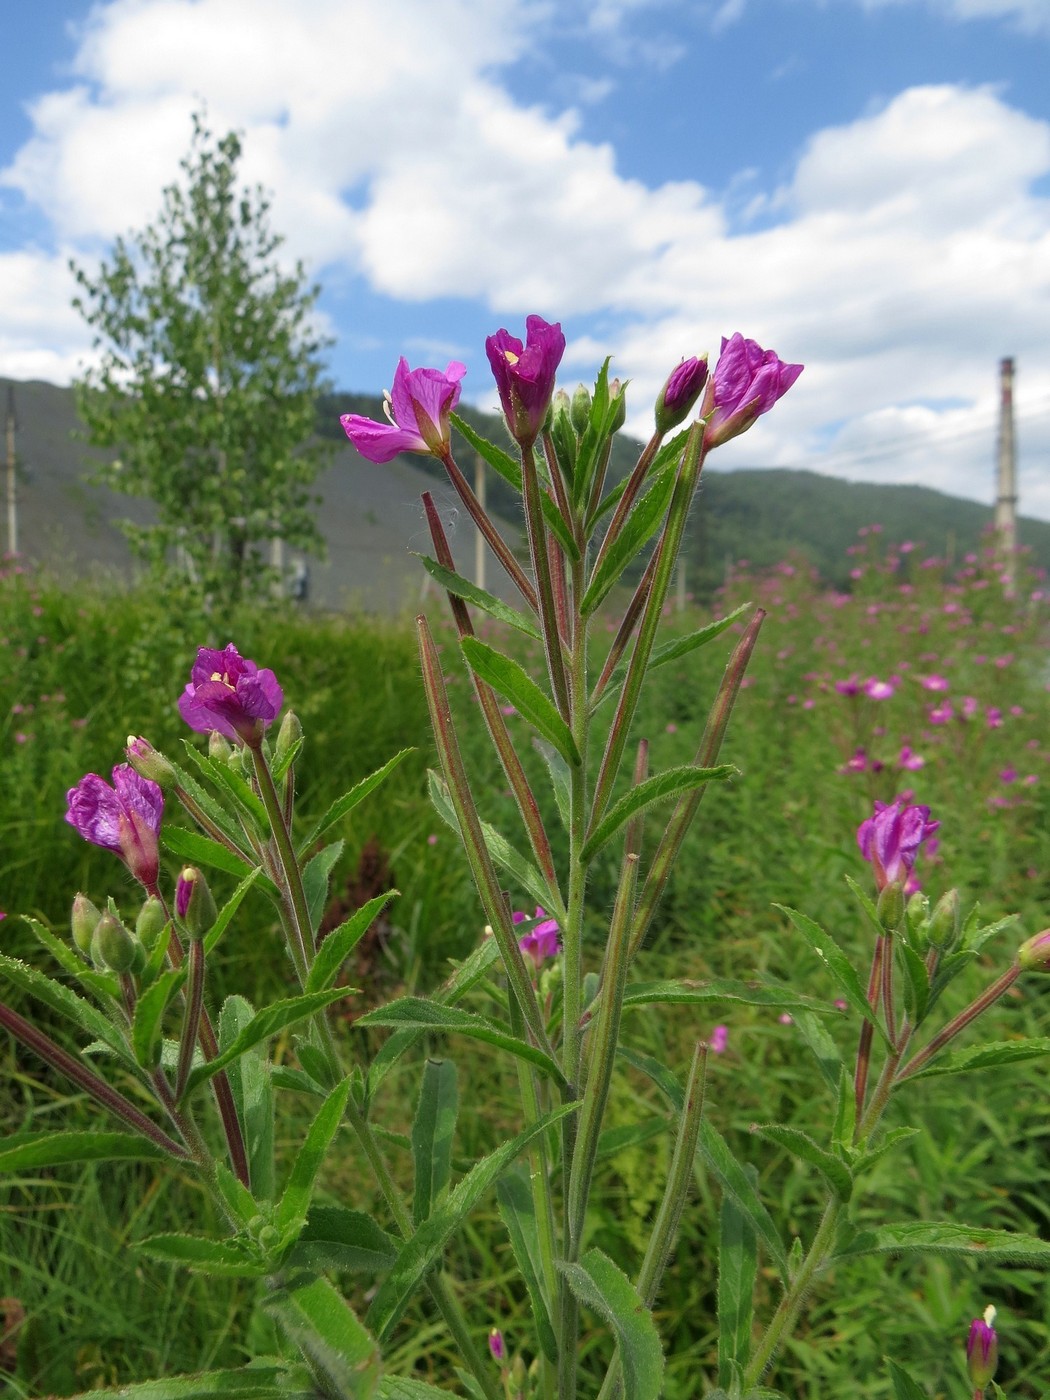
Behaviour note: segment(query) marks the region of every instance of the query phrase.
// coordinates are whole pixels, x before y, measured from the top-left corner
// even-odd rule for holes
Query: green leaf
[[[899,964],[904,974],[903,983],[905,1009],[913,1026],[917,1028],[925,1018],[929,1004],[930,980],[925,959],[900,936],[893,939],[893,946],[896,950]]]
[[[506,1051],[534,1065],[559,1083],[564,1083],[561,1069],[546,1053],[530,1043],[513,1036],[494,1023],[474,1013],[419,997],[407,997],[397,999],[356,1019],[355,1025],[363,1027],[373,1025],[438,1030],[465,1035]]]
[[[127,1048],[118,1030],[102,1012],[64,985],[55,981],[28,964],[4,954],[0,954],[0,973],[16,986],[104,1043],[125,1062],[129,1062]]]
[[[186,791],[203,814],[237,846],[243,848],[245,840],[244,834],[224,807],[186,770],[170,759],[178,786]],[[195,763],[200,755],[200,751],[185,740],[184,742]]]
[[[621,1365],[625,1400],[660,1400],[664,1361],[659,1337],[650,1311],[626,1276],[607,1256],[597,1249],[590,1249],[577,1264],[558,1261],[557,1266],[578,1301],[599,1315],[615,1333]]]
[[[69,943],[55,935],[39,921],[29,916],[22,915],[22,921],[28,925],[42,945],[50,951],[62,968],[76,978],[95,996],[115,998],[119,993],[119,983],[116,977],[92,969]]]
[[[411,1135],[414,1169],[413,1222],[417,1226],[426,1220],[445,1195],[451,1176],[452,1148],[459,1103],[455,1063],[451,1061],[428,1059],[425,1064],[419,1099]]]
[[[488,441],[457,413],[451,413],[450,418],[453,427],[498,475],[520,494],[522,490],[522,480],[520,463],[497,445]]]
[[[263,1308],[271,1313],[290,1340],[296,1344],[315,1372],[325,1379],[324,1392],[350,1400],[369,1400],[375,1396],[380,1374],[380,1355],[375,1341],[344,1299],[326,1278],[301,1278],[293,1281],[266,1300]]]
[[[706,1117],[700,1125],[700,1145],[705,1161],[718,1177],[725,1191],[731,1195],[739,1209],[744,1213],[764,1244],[784,1283],[788,1282],[789,1271],[786,1252],[775,1225],[743,1168],[736,1160],[725,1141]]]
[[[175,826],[164,826],[161,831],[160,843],[167,852],[191,864],[213,867],[243,880],[256,869],[220,843],[199,833]],[[264,886],[276,894],[276,886],[263,875],[262,880]]]
[[[769,1141],[775,1142],[787,1149],[791,1154],[815,1167],[839,1200],[845,1203],[851,1198],[853,1187],[852,1172],[840,1158],[820,1147],[814,1140],[801,1130],[785,1125],[773,1124],[759,1125],[752,1125],[752,1131]]]
[[[587,617],[594,612],[621,577],[625,568],[657,531],[666,514],[675,484],[675,474],[668,473],[655,479],[647,491],[634,504],[618,535],[591,576],[580,606],[582,616]]]
[[[565,761],[555,749],[538,738],[533,737],[533,746],[543,759],[548,769],[555,800],[562,823],[567,831],[570,826],[570,789],[571,783],[570,770]]]
[[[526,1285],[539,1341],[544,1354],[553,1365],[558,1365],[557,1340],[551,1323],[547,1300],[540,1279],[540,1250],[534,1200],[527,1173],[516,1167],[507,1171],[497,1182],[497,1196],[501,1218],[504,1222],[519,1271]]]
[[[734,1366],[742,1368],[747,1364],[751,1351],[754,1290],[757,1274],[757,1249],[755,1232],[747,1218],[728,1193],[722,1199],[720,1217],[720,1238],[718,1260],[718,1378],[721,1385],[732,1385]]]
[[[883,1042],[890,1048],[888,1038],[879,1018],[873,1014],[858,975],[846,956],[827,932],[806,916],[786,906],[774,904],[791,922],[807,941],[839,986],[844,997],[855,1012],[871,1023]]]
[[[649,471],[647,479],[653,481],[667,474],[675,476],[688,435],[688,429],[683,429],[661,447]],[[585,524],[585,533],[589,538],[597,521],[618,503],[628,483],[629,475],[625,475],[603,498]]]
[[[261,1044],[228,1066],[227,1075],[241,1127],[248,1159],[251,1187],[257,1199],[271,1201],[275,1193],[274,1142],[274,1106],[271,1067]],[[254,1009],[244,997],[233,995],[225,1000],[219,1018],[219,1051],[225,1051],[254,1019]]]
[[[891,1130],[878,1140],[873,1147],[867,1148],[856,1157],[853,1166],[854,1175],[858,1176],[873,1165],[882,1157],[904,1142],[918,1135],[921,1130],[914,1127],[902,1127]]]
[[[275,757],[271,767],[271,772],[275,782],[280,782],[297,759],[305,743],[305,736],[300,734],[298,738],[281,753],[280,757]]]
[[[596,1154],[597,1159],[615,1156],[620,1152],[648,1141],[669,1131],[672,1125],[666,1117],[656,1116],[634,1123],[618,1125],[603,1129],[599,1137]]]
[[[252,1194],[222,1161],[216,1161],[214,1165],[215,1175],[215,1184],[230,1212],[240,1223],[241,1227],[246,1227],[259,1213],[259,1206]]]
[[[503,623],[532,638],[541,640],[541,632],[535,622],[525,614],[518,611],[457,573],[444,567],[428,556],[416,555],[430,575],[451,594],[473,604]]]
[[[258,867],[251,870],[249,874],[243,879],[220,911],[215,922],[204,938],[205,954],[211,953],[227,929],[247,893],[263,872]]]
[[[131,1030],[131,1044],[137,1062],[144,1070],[151,1070],[159,1064],[161,1048],[163,1016],[167,1008],[186,980],[186,970],[184,966],[160,974],[138,998],[135,1007]]]
[[[813,1054],[822,1075],[833,1093],[837,1095],[840,1076],[842,1069],[842,1060],[834,1040],[824,1025],[811,1011],[797,1011],[795,1015],[795,1024],[803,1039]]]
[[[415,749],[410,747],[400,751],[379,769],[358,783],[341,797],[334,801],[299,846],[300,856],[316,842],[322,834],[351,811],[386,779],[389,775]]]
[[[685,1106],[685,1090],[678,1077],[658,1060],[644,1053],[620,1044],[617,1048],[617,1055],[650,1078],[667,1098],[677,1113],[681,1114]]]
[[[411,1378],[384,1376],[379,1385],[378,1400],[448,1400],[454,1393]]]
[[[250,1251],[238,1240],[215,1240],[194,1235],[173,1233],[156,1235],[141,1242],[137,1247],[146,1255],[164,1262],[183,1265],[192,1272],[217,1277],[251,1278],[264,1276],[267,1271],[266,1264],[254,1251]]]
[[[894,1394],[895,1400],[928,1400],[927,1392],[895,1361],[887,1357],[886,1361],[894,1387]]]
[[[484,1194],[531,1141],[578,1107],[575,1102],[548,1113],[477,1163],[450,1194],[445,1204],[437,1209],[404,1245],[388,1277],[377,1292],[368,1314],[369,1323],[381,1340],[388,1335],[402,1315],[412,1294],[429,1270],[437,1263],[446,1244]]]
[[[303,885],[307,900],[311,934],[316,935],[328,897],[330,875],[344,848],[345,842],[340,838],[324,848],[311,858],[302,871]]]
[[[169,920],[162,929],[153,948],[148,956],[143,971],[139,976],[139,985],[140,993],[145,991],[168,966],[167,953],[173,931],[173,923]]]
[[[310,967],[305,988],[306,992],[323,991],[332,986],[344,962],[361,938],[392,898],[400,895],[398,890],[390,890],[371,899],[340,925],[325,936]]]
[[[624,1008],[656,1004],[694,1004],[722,1001],[770,1007],[793,1012],[809,1010],[828,1014],[835,1010],[829,1003],[768,981],[748,983],[732,979],[713,979],[709,981],[694,981],[687,978],[636,983],[629,986],[624,998]]]
[[[298,1152],[288,1180],[274,1216],[274,1223],[282,1235],[289,1231],[298,1229],[307,1216],[316,1178],[344,1114],[351,1081],[348,1076],[330,1093],[312,1123]]]
[[[195,1088],[255,1046],[291,1024],[317,1013],[343,997],[346,993],[342,988],[332,991],[306,994],[275,1003],[256,1014],[248,1025],[241,1030],[230,1045],[212,1060],[195,1068],[189,1077],[189,1090]]]
[[[265,807],[261,799],[242,775],[231,768],[227,762],[214,759],[209,754],[198,749],[189,740],[183,740],[186,751],[204,775],[208,777],[231,797],[236,807],[249,818],[249,822],[260,832],[268,831],[269,825]]]
[[[934,1076],[960,1073],[1022,1062],[1043,1057],[1050,1053],[1050,1037],[1034,1037],[1026,1039],[992,1042],[940,1055],[923,1068],[907,1078],[906,1083]]]
[[[1050,1268],[1050,1242],[1037,1237],[1001,1230],[974,1228],[953,1222],[905,1222],[879,1227],[856,1235],[836,1257],[840,1258],[876,1253],[907,1253],[918,1252],[971,1257],[985,1264],[1012,1263],[1045,1270]]]
[[[683,765],[656,775],[636,785],[612,806],[585,842],[581,855],[583,861],[588,862],[601,847],[635,814],[656,802],[704,787],[710,781],[723,781],[739,771],[732,765],[721,765],[710,768],[699,768],[692,765]]]
[[[110,1132],[71,1131],[67,1132],[32,1132],[8,1136],[0,1147],[0,1171],[13,1172],[80,1162],[111,1160],[169,1160],[164,1151],[148,1139],[130,1134]]]
[[[463,637],[460,644],[466,659],[472,670],[514,705],[525,719],[573,766],[579,766],[580,756],[568,725],[562,718],[554,704],[519,664],[474,637]]]
[[[647,669],[651,671],[660,666],[674,661],[713,640],[734,623],[753,604],[745,602],[723,617],[684,637],[674,639],[653,650]]]
[[[119,1400],[316,1400],[316,1388],[307,1376],[301,1377],[301,1385],[292,1381],[292,1373],[282,1368],[254,1365],[248,1367],[158,1379],[123,1386],[109,1393]],[[89,1390],[75,1399],[86,1400],[98,1396],[99,1392]]]
[[[863,910],[873,933],[877,936],[883,935],[885,931],[879,918],[876,905],[863,888],[850,876],[846,875],[845,879],[847,884]]]
[[[285,1262],[288,1267],[309,1269],[315,1272],[331,1268],[350,1272],[379,1273],[389,1268],[396,1260],[397,1246],[369,1215],[340,1206],[313,1206],[298,1240],[291,1250]]]

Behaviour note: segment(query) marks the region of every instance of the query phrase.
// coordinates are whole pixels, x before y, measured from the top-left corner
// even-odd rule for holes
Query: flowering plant
[[[190,769],[135,737],[110,786],[91,774],[70,791],[70,823],[125,862],[147,894],[134,919],[79,894],[72,905],[73,948],[34,919],[29,926],[83,993],[3,955],[2,974],[91,1037],[92,1056],[75,1055],[2,1003],[0,1026],[119,1121],[125,1132],[27,1133],[0,1149],[0,1167],[23,1172],[80,1156],[172,1162],[214,1199],[222,1224],[219,1234],[163,1233],[139,1242],[146,1255],[205,1274],[258,1280],[273,1347],[245,1368],[180,1379],[170,1391],[126,1386],[123,1396],[440,1400],[456,1384],[475,1400],[659,1399],[666,1385],[655,1307],[698,1161],[721,1192],[717,1352],[690,1392],[721,1400],[772,1400],[775,1356],[825,1272],[868,1252],[925,1249],[1031,1260],[1041,1242],[942,1223],[864,1228],[856,1210],[871,1169],[909,1130],[882,1130],[887,1106],[911,1080],[1045,1054],[1046,1044],[1014,1040],[948,1054],[947,1047],[1025,973],[1046,971],[1046,936],[1038,935],[976,999],[930,1030],[942,993],[1000,928],[963,915],[954,891],[935,904],[905,884],[938,823],[922,805],[879,804],[857,833],[862,856],[872,862],[875,898],[854,887],[872,958],[866,980],[836,939],[803,913],[783,909],[800,945],[820,957],[828,984],[803,990],[757,973],[747,980],[644,980],[645,942],[704,794],[736,774],[720,752],[765,614],[746,605],[683,638],[660,642],[661,621],[706,455],[773,407],[802,372],[738,334],[726,341],[712,374],[701,356],[683,360],[660,391],[653,434],[622,481],[608,481],[613,436],[625,421],[625,391],[602,367],[592,391],[558,397],[554,381],[565,343],[560,327],[531,316],[525,343],[501,329],[486,345],[517,461],[455,415],[464,368],[396,370],[388,426],[350,415],[343,422],[358,451],[380,465],[402,449],[435,455],[520,596],[514,608],[460,574],[432,497],[423,497],[434,553],[422,562],[446,593],[463,666],[520,820],[508,835],[482,816],[487,794],[469,776],[443,658],[425,614],[416,619],[422,675],[440,768],[429,777],[434,808],[462,843],[486,928],[476,947],[432,996],[401,996],[354,1023],[392,1032],[373,1056],[344,1044],[327,1010],[351,993],[337,984],[342,964],[392,895],[380,894],[322,936],[321,915],[341,843],[325,838],[393,770],[403,753],[358,783],[305,831],[296,813],[296,762],[306,738],[291,710],[275,675],[229,646],[201,648],[177,708],[191,730],[209,735],[207,751],[189,744]],[[820,1142],[790,1122],[754,1125],[819,1182],[825,1213],[812,1238],[789,1241],[763,1200],[759,1183],[704,1111],[707,1056],[736,1054],[722,1011],[743,1003],[772,1009],[802,1030],[829,1087],[829,1130]],[[592,1209],[616,1076],[626,1067],[647,1077],[668,1105],[659,1126],[672,1144],[648,1238],[630,1271],[594,1242]],[[494,1150],[466,1166],[454,1148],[459,1094],[455,1061],[430,1057],[415,1066],[419,1102],[409,1136],[382,1123],[389,1074],[411,1066],[414,1046],[446,1037],[465,1038],[507,1057],[521,1093],[518,1114]],[[652,773],[647,739],[634,731],[643,687],[654,670],[729,635],[737,633],[692,762]],[[290,994],[258,1009],[238,993],[212,1015],[208,967],[253,886],[273,903],[295,982]],[[494,1191],[532,1333],[505,1337],[485,1286],[485,1312],[468,1314],[444,1254],[487,1192]],[[456,1375],[400,1375],[385,1358],[415,1294],[429,1295],[463,1362]],[[452,428],[522,496],[528,557],[523,565],[454,461]],[[384,1199],[381,1219],[314,1199],[318,1173],[344,1124]],[[698,1021],[690,1064],[664,1064],[632,1043],[626,1012],[691,1007]],[[311,1106],[311,1121],[283,1173],[277,1167],[275,1119],[289,1093]],[[595,622],[614,588],[630,595],[606,647],[598,647]],[[993,1344],[983,1332],[968,1347],[975,1386],[990,1384]],[[619,872],[609,910],[587,894],[599,859]],[[220,909],[202,868],[211,866],[239,880]],[[542,643],[543,665],[531,675],[517,658],[516,636]],[[848,1055],[829,1031],[847,1012],[860,1026]],[[197,830],[160,824],[165,798],[189,815]],[[344,1276],[364,1273],[365,1317],[352,1306]],[[583,1318],[596,1318],[603,1334],[581,1365]],[[502,646],[479,636],[478,613],[500,620]],[[289,1055],[264,1059],[263,1048],[280,1032],[292,1034]],[[918,1395],[918,1384],[893,1362],[897,1395]],[[411,1155],[411,1197],[390,1154]]]

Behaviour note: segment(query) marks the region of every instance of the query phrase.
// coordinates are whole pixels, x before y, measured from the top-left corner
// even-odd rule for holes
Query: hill
[[[706,469],[687,542],[689,588],[703,597],[721,582],[728,562],[744,558],[761,567],[795,553],[811,561],[827,581],[841,587],[848,581],[847,548],[861,525],[880,522],[889,540],[913,539],[930,553],[957,558],[977,546],[991,516],[991,508],[920,487],[847,482],[805,471],[769,469],[723,472]],[[318,436],[332,441],[332,463],[317,481],[319,519],[327,547],[326,561],[310,561],[310,601],[322,607],[394,612],[416,605],[424,579],[413,553],[431,551],[419,498],[423,490],[431,489],[443,513],[460,571],[474,574],[475,531],[436,461],[404,456],[381,468],[365,461],[350,447],[337,420],[342,412],[382,416],[381,401],[374,397],[341,393],[323,397],[318,406]],[[93,573],[131,579],[135,569],[116,521],[125,517],[142,524],[150,519],[150,505],[89,483],[94,452],[76,437],[79,427],[72,390],[40,382],[14,382],[19,469],[18,520],[20,552],[70,581]],[[488,505],[520,539],[520,512],[511,490],[488,473]],[[1039,565],[1050,568],[1050,523],[1022,519],[1019,536]],[[620,440],[610,468],[610,481],[630,471],[637,445]],[[498,417],[466,411],[477,429],[498,441],[507,440]],[[489,555],[486,570],[487,587],[509,597],[500,570]],[[473,475],[473,454],[461,443],[457,456],[468,477]],[[9,381],[0,379],[0,403],[6,403]]]

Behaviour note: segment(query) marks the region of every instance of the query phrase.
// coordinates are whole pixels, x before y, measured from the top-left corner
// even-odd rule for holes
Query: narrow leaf
[[[765,1246],[783,1281],[787,1284],[789,1271],[786,1252],[775,1225],[743,1168],[732,1154],[726,1142],[706,1117],[700,1125],[700,1145],[705,1161],[718,1177],[724,1189],[732,1196],[738,1207],[746,1216]]]
[[[500,1213],[506,1227],[517,1265],[528,1290],[533,1318],[542,1350],[552,1365],[558,1365],[557,1343],[540,1277],[540,1253],[533,1195],[526,1173],[518,1167],[506,1172],[497,1183],[497,1196]]]
[[[1044,1270],[1050,1269],[1050,1242],[1037,1237],[1001,1230],[974,1228],[952,1222],[933,1223],[907,1222],[883,1226],[857,1234],[837,1257],[841,1258],[873,1253],[905,1253],[920,1252],[971,1257],[986,1263],[1013,1263]]]
[[[751,1005],[772,1007],[793,1012],[805,1010],[828,1014],[835,1010],[829,1003],[768,981],[748,983],[732,979],[713,979],[709,981],[694,981],[689,978],[637,983],[629,986],[624,999],[624,1008],[656,1004],[696,1004],[717,1001],[734,1002]]]
[[[626,1400],[660,1400],[664,1362],[660,1340],[651,1314],[627,1276],[599,1249],[590,1249],[577,1264],[558,1261],[558,1267],[578,1301],[599,1315],[614,1332],[617,1340]]]
[[[655,479],[646,492],[633,506],[622,528],[591,577],[580,605],[581,614],[586,617],[596,610],[615,583],[619,581],[625,568],[657,531],[666,513],[674,489],[676,477],[671,472]]]
[[[666,1097],[677,1113],[681,1114],[685,1106],[685,1090],[679,1078],[661,1062],[653,1057],[621,1044],[617,1048],[617,1054],[623,1059],[651,1079]]]
[[[90,1161],[117,1160],[168,1160],[166,1153],[148,1139],[135,1135],[111,1132],[71,1131],[67,1132],[34,1132],[8,1136],[0,1150],[0,1171],[13,1172]]]
[[[0,954],[0,974],[13,984],[104,1043],[123,1059],[128,1060],[127,1049],[120,1034],[108,1018],[93,1005],[62,984],[52,979],[28,964],[4,954]]]
[[[164,1262],[182,1265],[192,1272],[218,1277],[237,1277],[244,1278],[263,1277],[267,1271],[264,1261],[235,1240],[217,1240],[186,1234],[161,1234],[142,1241],[137,1247],[146,1255]]]
[[[753,1303],[757,1269],[757,1249],[755,1232],[747,1217],[738,1207],[728,1192],[722,1199],[720,1218],[720,1238],[718,1260],[718,1378],[721,1385],[732,1386],[734,1366],[743,1369],[749,1359],[752,1340]]]
[[[184,966],[161,974],[139,997],[136,1003],[131,1030],[131,1042],[137,1063],[146,1070],[152,1069],[159,1063],[163,1016],[172,1000],[186,980],[186,971]]]
[[[378,1400],[451,1400],[455,1400],[454,1393],[412,1378],[384,1376],[379,1385]]]
[[[299,1222],[304,1221],[308,1212],[316,1178],[344,1114],[351,1080],[347,1077],[331,1092],[314,1119],[298,1152],[274,1218],[274,1224],[282,1233],[296,1227]]]
[[[331,871],[341,855],[345,845],[344,841],[340,839],[328,845],[312,857],[303,868],[302,875],[303,885],[307,900],[311,933],[316,935],[328,896]]]
[[[164,826],[161,831],[160,843],[167,852],[189,863],[207,866],[224,871],[242,879],[252,873],[254,868],[219,842],[196,832],[178,826]],[[277,887],[262,877],[273,891]]]
[[[710,768],[698,768],[692,765],[684,765],[655,775],[635,786],[611,807],[585,842],[581,855],[585,863],[633,816],[659,800],[680,795],[705,786],[710,781],[724,781],[739,771],[732,765],[721,765]]]
[[[377,1344],[347,1302],[327,1279],[300,1277],[272,1295],[264,1304],[291,1341],[296,1344],[315,1372],[324,1378],[323,1392],[347,1400],[373,1400],[379,1382],[380,1358]]]
[[[212,1060],[195,1068],[189,1077],[189,1090],[193,1089],[261,1042],[288,1026],[317,1013],[347,995],[344,988],[331,991],[303,995],[277,1002],[256,1014],[248,1025],[241,1030],[232,1043]]]
[[[315,1206],[311,1207],[305,1226],[285,1262],[289,1268],[301,1267],[315,1271],[332,1268],[352,1272],[379,1273],[390,1267],[396,1259],[397,1246],[369,1215],[340,1206]]]
[[[29,916],[21,916],[23,922],[29,926],[37,938],[52,954],[61,967],[79,981],[97,997],[116,997],[119,993],[119,983],[114,976],[92,969],[67,941],[58,937],[39,921]]]
[[[242,813],[246,815],[258,831],[267,831],[268,823],[264,804],[243,776],[230,767],[228,763],[212,758],[209,753],[199,750],[188,739],[184,744],[187,752],[203,774],[225,791]]]
[[[833,1094],[837,1095],[842,1066],[842,1060],[834,1040],[821,1021],[810,1011],[800,1011],[795,1013],[795,1024],[803,1039],[813,1053],[821,1073]]]
[[[228,1067],[227,1074],[239,1119],[248,1157],[251,1188],[257,1199],[270,1201],[275,1195],[274,1142],[274,1114],[272,1070],[262,1044],[242,1056]],[[219,1047],[224,1052],[255,1017],[254,1009],[245,998],[235,995],[225,999],[219,1018]]]
[[[648,667],[649,671],[673,661],[706,644],[718,636],[734,623],[740,616],[752,606],[751,602],[745,602],[723,617],[682,638],[676,638],[654,649]]]
[[[1050,1053],[1050,1037],[1033,1037],[1025,1039],[987,1043],[940,1055],[913,1076],[908,1076],[908,1082],[940,1075],[954,1074],[1018,1063],[1028,1060],[1041,1058]]]
[[[454,571],[445,568],[428,556],[417,555],[426,570],[446,591],[473,604],[505,624],[537,640],[541,639],[540,630],[529,616],[518,611]]]
[[[467,661],[473,671],[513,704],[527,721],[572,765],[579,766],[579,753],[569,727],[562,718],[554,704],[519,664],[474,637],[463,637],[460,644]]]
[[[316,1400],[316,1388],[308,1374],[298,1375],[283,1369],[253,1364],[248,1367],[157,1379],[123,1386],[111,1393],[120,1400]],[[97,1392],[89,1391],[79,1398],[94,1396]]]
[[[887,1364],[894,1387],[894,1394],[895,1400],[928,1400],[927,1392],[895,1361],[890,1358],[886,1358]]]
[[[848,1202],[852,1194],[853,1186],[852,1173],[842,1160],[821,1147],[803,1131],[790,1126],[775,1124],[759,1125],[752,1125],[752,1131],[764,1138],[783,1146],[793,1155],[815,1167],[841,1202]]]
[[[355,808],[366,797],[379,786],[400,763],[415,750],[410,747],[402,750],[395,755],[383,766],[361,781],[333,803],[300,844],[299,850],[300,855],[314,844],[324,832]]]
[[[888,1038],[879,1018],[873,1014],[857,973],[848,959],[829,934],[808,917],[786,906],[775,904],[803,936],[837,983],[847,1001],[854,1011],[871,1023],[885,1044],[889,1046]]]
[[[392,898],[399,895],[399,890],[390,890],[371,899],[340,925],[325,936],[310,968],[305,987],[306,992],[323,991],[332,986],[344,962],[365,933]]]
[[[224,904],[211,928],[205,936],[204,943],[206,953],[211,953],[227,929],[246,895],[263,872],[258,867],[251,870],[238,885],[228,901]]]
[[[446,1192],[451,1177],[452,1147],[459,1102],[455,1063],[451,1061],[428,1059],[425,1063],[420,1095],[411,1135],[414,1169],[413,1221],[418,1226],[429,1217]]]
[[[571,780],[569,767],[559,753],[553,748],[535,736],[532,745],[539,752],[547,766],[556,803],[563,826],[568,830],[570,825],[570,792]]]

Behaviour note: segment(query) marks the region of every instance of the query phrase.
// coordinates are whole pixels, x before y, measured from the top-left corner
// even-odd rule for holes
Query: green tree
[[[92,443],[118,454],[99,469],[99,479],[120,492],[154,501],[157,522],[146,526],[122,523],[135,552],[158,574],[179,568],[207,593],[237,596],[268,571],[271,540],[317,554],[321,547],[310,487],[331,449],[311,440],[323,371],[319,355],[327,343],[317,332],[313,311],[319,289],[309,284],[301,263],[289,270],[276,255],[283,240],[271,231],[264,193],[237,187],[240,138],[233,132],[216,141],[197,113],[183,180],[167,188],[157,222],[117,243],[95,278],[73,265],[81,291],[73,303],[93,329],[101,359],[77,387],[79,408]]]

